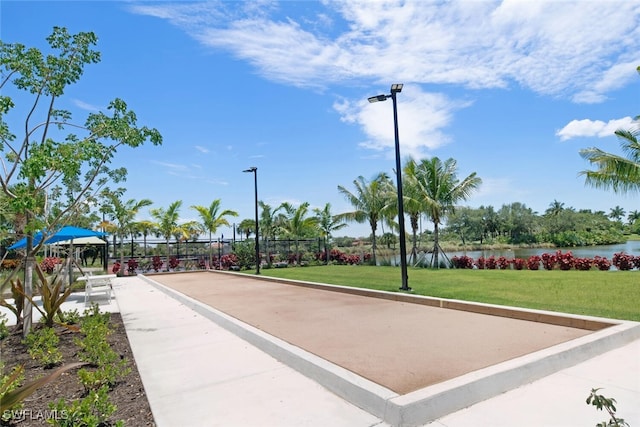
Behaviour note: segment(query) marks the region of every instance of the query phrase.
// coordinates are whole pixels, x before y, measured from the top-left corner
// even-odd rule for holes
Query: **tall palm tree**
[[[137,221],[136,226],[143,237],[143,254],[145,258],[147,255],[147,237],[153,233],[154,233],[156,226],[154,222],[147,220]]]
[[[423,198],[420,197],[420,187],[417,181],[416,173],[418,165],[414,159],[410,158],[403,169],[404,177],[403,188],[403,192],[405,207],[405,213],[409,216],[412,233],[411,263],[415,263],[417,259],[417,238],[421,215],[428,209],[423,203]]]
[[[412,197],[417,198],[420,204],[425,207],[426,213],[434,225],[434,243],[433,258],[436,269],[439,265],[438,255],[441,250],[439,244],[439,226],[448,213],[455,211],[455,206],[458,202],[466,200],[482,183],[481,179],[474,172],[460,182],[457,177],[457,162],[452,157],[443,162],[437,156],[430,159],[423,159],[415,167],[412,183],[415,187],[412,191]]]
[[[246,236],[246,239],[248,239],[255,229],[255,219],[243,219],[238,225],[237,229],[241,231],[241,235],[243,232]]]
[[[328,265],[329,260],[328,243],[329,243],[333,232],[343,228],[347,225],[344,221],[344,219],[331,213],[331,203],[326,203],[323,209],[315,208],[313,210],[316,216],[317,224],[320,230],[321,235],[324,240],[325,261]]]
[[[221,199],[214,199],[208,207],[199,205],[194,205],[190,207],[197,211],[200,217],[204,230],[208,232],[209,236],[209,265],[212,266],[212,236],[220,226],[231,226],[226,217],[238,217],[238,212],[228,209],[222,210],[221,205]]]
[[[618,206],[614,206],[616,207],[610,209],[609,217],[621,223],[625,215],[625,211],[622,207]]]
[[[299,266],[301,260],[299,248],[299,239],[302,237],[308,236],[314,229],[317,223],[317,218],[313,217],[307,216],[310,204],[307,202],[302,203],[296,208],[288,202],[282,202],[281,207],[286,213],[286,219],[280,226],[280,228],[287,237],[295,239],[296,259]]]
[[[270,240],[274,240],[277,232],[279,223],[278,218],[282,209],[282,205],[275,209],[262,201],[259,201],[259,205],[261,210],[259,224],[263,239],[265,250],[267,257],[267,264],[271,267],[271,255],[269,243]]]
[[[372,233],[372,260],[375,265],[376,261],[376,232],[383,210],[389,205],[388,200],[387,191],[389,179],[388,174],[381,173],[376,176],[371,181],[367,181],[363,176],[359,176],[353,183],[356,191],[352,192],[340,185],[338,187],[339,192],[344,195],[347,200],[354,207],[353,211],[340,214],[337,217],[346,221],[354,221],[358,223],[363,223],[368,222]]]
[[[180,241],[185,242],[185,255],[188,255],[188,241],[197,242],[199,235],[205,231],[204,225],[197,221],[193,220],[184,223],[179,226],[180,234]]]
[[[626,157],[619,155],[605,152],[597,148],[593,147],[580,150],[581,157],[590,162],[597,169],[581,171],[579,175],[585,176],[585,184],[598,189],[611,190],[615,193],[622,194],[640,192],[640,143],[637,138],[640,133],[640,116],[636,121],[636,128],[629,130],[615,130],[615,135],[619,138],[622,150]]]
[[[640,220],[640,211],[636,210],[635,210],[628,212],[627,219],[629,225],[632,225],[636,222],[634,221]]]
[[[142,199],[138,201],[134,199],[130,199],[125,202],[121,200],[121,192],[106,191],[102,194],[109,203],[106,207],[106,212],[111,218],[115,226],[115,233],[119,238],[121,251],[120,252],[120,272],[123,273],[125,269],[123,243],[124,237],[132,233],[132,228],[136,216],[143,207],[151,205],[153,202],[148,199]]]
[[[179,211],[182,204],[181,199],[172,203],[166,210],[163,208],[155,208],[150,210],[151,216],[156,219],[158,232],[165,238],[166,244],[166,268],[169,268],[170,245],[169,243],[171,238],[178,227]]]

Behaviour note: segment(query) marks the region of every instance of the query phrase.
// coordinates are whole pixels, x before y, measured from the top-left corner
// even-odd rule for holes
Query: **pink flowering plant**
[[[139,265],[138,261],[134,258],[132,258],[127,261],[127,268],[128,272],[130,275],[134,275],[139,266]]]
[[[40,267],[42,271],[48,274],[52,274],[54,272],[55,268],[56,265],[61,263],[63,261],[59,258],[55,257],[45,257],[40,264]]]
[[[527,260],[527,268],[530,270],[539,270],[541,261],[542,259],[540,256],[536,255],[531,255]]]

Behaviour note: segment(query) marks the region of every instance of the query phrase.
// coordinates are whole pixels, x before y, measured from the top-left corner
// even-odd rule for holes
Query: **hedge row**
[[[614,254],[612,259],[610,260],[605,257],[596,256],[593,258],[586,258],[576,257],[569,251],[563,253],[559,250],[554,253],[544,253],[540,256],[536,255],[530,256],[528,259],[499,257],[491,256],[487,258],[481,256],[476,260],[467,256],[453,256],[452,261],[454,268],[471,269],[475,268],[480,269],[512,269],[521,270],[525,269],[534,270],[544,269],[549,270],[557,269],[562,270],[568,270],[572,269],[586,271],[595,268],[602,271],[606,271],[610,269],[612,265],[619,270],[625,271],[634,269],[640,269],[640,256],[635,256],[622,252]]]

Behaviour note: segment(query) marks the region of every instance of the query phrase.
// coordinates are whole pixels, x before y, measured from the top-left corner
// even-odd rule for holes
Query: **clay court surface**
[[[467,373],[521,356],[592,333],[592,331],[562,326],[356,295],[274,282],[236,275],[197,272],[153,276],[153,280],[237,319],[329,361],[402,395]]]

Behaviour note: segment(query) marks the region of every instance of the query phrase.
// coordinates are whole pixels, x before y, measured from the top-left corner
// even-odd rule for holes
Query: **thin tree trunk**
[[[438,223],[434,221],[434,258],[433,256],[434,262],[434,266],[435,268],[439,268],[439,233]]]

